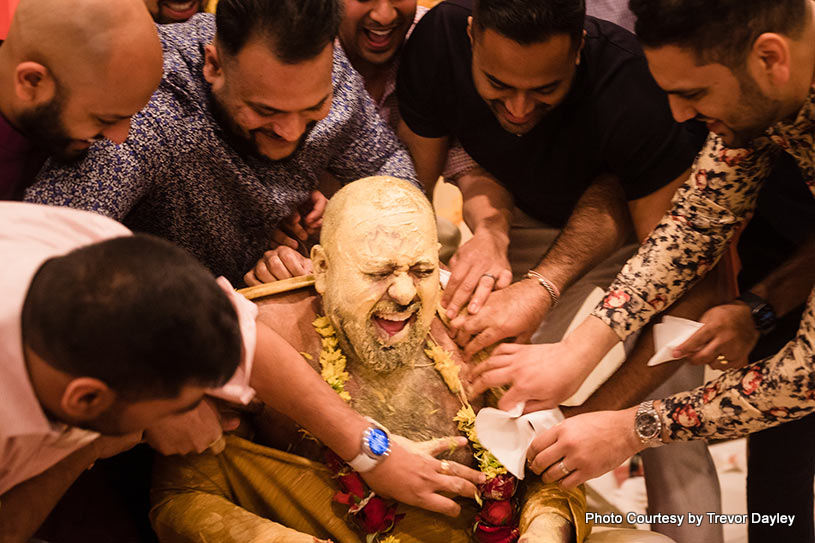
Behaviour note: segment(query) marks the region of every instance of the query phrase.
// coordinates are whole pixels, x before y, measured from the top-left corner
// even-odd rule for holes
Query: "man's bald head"
[[[12,21],[7,38],[0,50],[0,73],[3,99],[6,103],[3,113],[28,136],[36,140],[40,129],[53,129],[56,123],[71,147],[82,149],[82,141],[105,137],[119,143],[126,137],[130,117],[144,107],[162,78],[162,52],[155,25],[141,0],[20,0]],[[34,134],[29,134],[27,128],[33,128]]]
[[[14,15],[4,47],[8,45],[18,61],[35,61],[47,66],[58,80],[67,82],[80,76],[86,82],[98,81],[102,71],[112,68],[111,63],[128,57],[132,65],[144,60],[155,65],[160,56],[160,45],[155,27],[141,0],[20,0]]]
[[[370,218],[390,216],[407,212],[425,215],[434,228],[424,234],[436,237],[434,212],[429,201],[422,191],[408,182],[397,178],[385,176],[376,176],[357,180],[343,187],[329,200],[324,213],[320,243],[330,251],[336,246],[336,239],[344,235],[344,228],[351,227],[364,216]]]
[[[389,371],[415,358],[421,351],[437,307],[440,294],[438,271],[438,245],[435,217],[430,203],[421,191],[405,181],[389,177],[371,177],[351,183],[336,193],[326,207],[321,234],[321,244],[314,246],[311,253],[315,275],[315,289],[321,294],[324,310],[337,331],[339,341],[355,359],[377,371]]]

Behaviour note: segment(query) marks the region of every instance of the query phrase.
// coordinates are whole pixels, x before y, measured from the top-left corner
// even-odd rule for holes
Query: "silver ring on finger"
[[[561,471],[562,472],[564,477],[565,477],[571,474],[571,472],[566,466],[564,462],[565,459],[562,459],[557,465],[557,466]]]
[[[485,273],[480,277],[487,277],[493,280],[494,283],[498,281],[497,280],[495,276],[493,274],[489,273]]]

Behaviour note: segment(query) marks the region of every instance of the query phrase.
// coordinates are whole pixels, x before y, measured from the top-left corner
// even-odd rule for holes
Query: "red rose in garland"
[[[507,473],[496,476],[479,486],[479,491],[482,498],[486,500],[493,500],[498,501],[507,500],[514,495],[516,488],[516,478],[510,474]]]
[[[508,526],[489,526],[482,524],[478,524],[473,537],[477,543],[513,543],[517,541],[520,535],[519,531],[516,527]]]
[[[405,515],[396,515],[397,504],[395,503],[388,505],[385,500],[378,496],[373,496],[362,509],[353,515],[353,519],[362,530],[367,534],[380,534],[385,533],[392,529],[396,521],[397,521]]]
[[[364,483],[360,475],[356,472],[351,472],[347,474],[338,476],[338,480],[341,490],[335,494],[334,501],[348,505],[353,505],[362,500],[365,496],[365,490]]]
[[[514,513],[512,504],[509,500],[499,501],[490,501],[485,501],[480,512],[477,517],[477,522],[497,526],[501,526],[507,524],[512,520]]]

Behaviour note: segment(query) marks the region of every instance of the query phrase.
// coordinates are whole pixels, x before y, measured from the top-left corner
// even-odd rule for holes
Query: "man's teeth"
[[[393,322],[401,322],[409,319],[412,313],[401,313],[399,314],[390,314],[386,315],[380,314],[374,316],[379,319],[388,321]]]
[[[186,1],[179,2],[175,1],[166,1],[165,4],[166,6],[175,11],[185,11],[193,8],[194,5],[197,4],[198,0],[190,0]]]

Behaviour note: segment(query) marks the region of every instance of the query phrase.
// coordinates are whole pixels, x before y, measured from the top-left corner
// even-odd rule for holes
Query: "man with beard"
[[[365,88],[375,103],[380,116],[395,131],[400,120],[396,90],[396,75],[404,43],[415,25],[429,9],[417,4],[417,0],[345,0],[343,17],[339,28],[338,41],[354,69],[362,76]],[[244,280],[249,285],[283,279],[311,272],[311,263],[307,256],[299,251],[299,244],[293,237],[280,238],[280,246],[265,253],[254,268],[245,275]],[[457,226],[445,218],[437,217],[440,241],[442,245],[442,260],[446,262],[458,246],[461,238],[461,232]],[[451,181],[475,164],[459,146],[453,146],[443,175]],[[336,182],[329,174],[321,178],[321,189],[330,196],[338,187]],[[302,231],[300,238],[306,238],[308,232]]]
[[[320,1],[221,0],[215,17],[200,13],[187,22],[159,28],[165,54],[165,77],[147,107],[133,119],[132,136],[121,146],[97,143],[82,162],[67,167],[50,162],[25,197],[30,201],[84,208],[116,218],[134,229],[167,238],[190,250],[215,272],[237,283],[271,245],[277,224],[309,200],[320,172],[327,170],[342,182],[377,173],[388,173],[411,179],[414,175],[411,160],[386,124],[381,121],[360,79],[342,53],[332,47],[342,13],[338,0]]]
[[[61,162],[75,160],[83,156],[94,141],[108,139],[114,144],[121,144],[127,137],[132,116],[145,106],[160,80],[162,67],[161,51],[155,28],[139,0],[115,2],[104,0],[86,0],[70,3],[58,0],[22,0],[17,7],[7,38],[0,50],[0,199],[19,199],[49,155]]]
[[[434,365],[439,360],[424,353],[430,339],[438,339],[458,370],[462,360],[435,314],[440,296],[437,241],[432,207],[420,191],[406,182],[390,178],[368,178],[343,187],[327,205],[319,244],[312,249],[316,290],[293,293],[261,302],[259,320],[275,328],[284,338],[306,355],[329,382],[360,412],[373,418],[394,433],[413,442],[410,446],[427,451],[449,450],[457,461],[472,462],[469,451],[453,451],[449,437],[459,434],[454,418],[463,404]],[[227,447],[219,459],[206,455],[162,458],[154,475],[152,522],[162,543],[219,541],[223,542],[256,541],[312,542],[317,537],[340,542],[357,542],[365,539],[347,525],[339,511],[328,504],[339,487],[321,464],[325,458],[324,448],[270,408],[261,406],[246,417],[238,435],[227,436]],[[521,511],[520,525],[522,541],[554,543],[585,539],[586,533],[582,498],[579,493],[563,493],[554,486],[544,487],[532,477]],[[409,508],[399,508],[406,516],[396,522],[394,535],[401,543],[470,541],[473,505],[463,505],[464,514],[454,521]],[[661,537],[650,534],[624,541],[664,541]],[[340,351],[345,360],[342,369],[332,365]],[[473,398],[473,407],[477,410],[485,399]],[[336,335],[325,335],[329,325]]]

